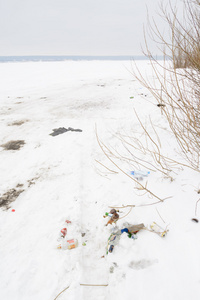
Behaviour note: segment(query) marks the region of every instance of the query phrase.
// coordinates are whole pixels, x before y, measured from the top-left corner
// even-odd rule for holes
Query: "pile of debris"
[[[154,222],[150,225],[150,229],[147,228],[143,223],[134,225],[132,224],[126,223],[126,227],[119,229],[117,226],[112,229],[112,232],[108,239],[108,241],[106,249],[106,253],[112,253],[115,245],[117,245],[120,239],[120,237],[123,233],[127,233],[128,238],[137,239],[137,233],[141,230],[147,230],[155,233],[162,237],[164,237],[167,233],[168,232],[167,228],[165,229],[164,229],[155,222]],[[110,218],[105,226],[109,224],[116,224],[116,223],[119,219],[119,210],[113,209],[112,208],[108,214],[107,211],[103,217],[108,217]]]

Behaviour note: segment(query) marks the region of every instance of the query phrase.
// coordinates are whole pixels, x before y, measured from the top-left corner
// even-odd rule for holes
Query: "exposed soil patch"
[[[14,188],[9,190],[0,197],[0,207],[5,208],[3,209],[8,210],[10,208],[10,204],[16,200],[17,198],[24,190],[20,189],[21,190],[17,190]]]
[[[28,181],[28,187],[29,187],[34,184],[35,184],[36,180],[37,180],[41,177],[38,176],[38,177],[33,178],[29,180]]]
[[[5,151],[6,150],[19,150],[25,143],[25,141],[23,140],[12,140],[14,141],[10,141],[5,144],[2,144],[1,147],[3,147]]]
[[[25,186],[22,184],[17,184],[17,186],[15,187],[19,188]]]
[[[8,124],[8,126],[20,126],[25,123],[29,121],[27,120],[18,120],[20,121],[15,121],[12,123]]]
[[[78,132],[82,132],[82,130],[80,129],[74,129],[70,127],[67,128],[69,129],[63,128],[65,127],[61,127],[57,129],[53,129],[53,133],[49,134],[52,136],[54,136],[64,133],[68,131]]]

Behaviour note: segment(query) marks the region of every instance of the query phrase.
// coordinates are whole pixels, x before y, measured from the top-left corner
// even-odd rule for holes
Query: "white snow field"
[[[149,116],[158,127],[162,127],[161,145],[164,152],[174,158],[178,157],[178,149],[174,138],[170,133],[166,122],[150,93],[135,80],[131,73],[132,61],[64,61],[60,62],[38,62],[0,63],[0,171],[0,197],[4,204],[0,208],[0,300],[52,300],[56,299],[97,300],[113,299],[118,300],[195,300],[200,298],[200,223],[192,222],[192,218],[199,218],[200,210],[198,206],[200,183],[200,174],[186,167],[176,169],[173,182],[163,177],[160,172],[153,172],[144,180],[148,182],[148,188],[160,198],[169,198],[162,202],[137,189],[137,185],[108,160],[99,146],[95,130],[100,140],[111,149],[123,149],[115,135],[119,133],[129,136],[136,131],[143,137],[143,131],[135,114],[134,109],[143,121],[147,122]],[[122,234],[112,253],[106,254],[107,241],[115,225],[104,226],[108,219],[104,219],[103,215],[110,210],[110,206],[122,207],[126,205],[136,205],[131,211],[129,207],[120,209],[120,218],[117,225],[120,230],[126,227],[126,222],[133,224],[143,223],[148,229],[153,221],[170,231],[163,237],[146,230],[139,231],[135,240],[128,237],[126,233]],[[64,227],[68,228],[67,239],[78,239],[78,247],[70,250],[58,249],[58,239],[60,231]],[[137,65],[152,81],[151,67],[147,61],[138,61]],[[11,141],[24,141],[18,150],[10,150],[2,146]],[[69,131],[55,136],[49,135],[59,127],[78,129],[83,131]],[[132,164],[122,164],[127,175],[134,170]],[[64,221],[68,219],[72,223],[67,225]],[[160,202],[154,205],[146,205],[155,202]]]

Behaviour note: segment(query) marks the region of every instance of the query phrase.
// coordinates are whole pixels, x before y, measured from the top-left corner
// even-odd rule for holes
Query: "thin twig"
[[[118,172],[112,170],[107,167],[103,164],[97,160],[94,160],[108,170],[113,173],[116,173],[117,175]]]
[[[165,223],[164,219],[162,218],[157,208],[156,209],[156,210],[162,221]]]
[[[109,285],[107,284],[84,284],[80,283],[81,286],[105,286],[105,287]]]
[[[200,199],[196,202],[195,211],[195,217],[197,214],[197,205],[200,200]]]
[[[127,205],[125,206],[119,207],[113,206],[109,206],[109,208],[113,208],[116,209],[114,208],[118,209],[122,209],[128,207],[132,207],[132,208],[136,206],[134,205]]]
[[[67,287],[62,291],[58,294],[54,300],[56,300],[63,292],[69,288],[69,286]]]
[[[125,217],[131,212],[133,207],[131,207],[128,213],[125,215],[119,218],[120,219],[124,218]]]

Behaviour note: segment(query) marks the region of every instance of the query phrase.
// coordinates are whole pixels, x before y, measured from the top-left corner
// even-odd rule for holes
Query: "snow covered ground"
[[[131,75],[131,61],[64,61],[62,62],[42,62],[8,63],[0,64],[0,145],[5,145],[11,141],[23,141],[19,150],[6,150],[6,147],[0,146],[1,184],[0,197],[8,200],[12,198],[16,200],[0,208],[0,299],[11,300],[36,300],[73,299],[102,300],[106,299],[165,300],[191,300],[200,298],[200,223],[191,222],[192,217],[199,218],[200,210],[196,204],[199,198],[200,180],[199,174],[186,168],[177,170],[173,182],[162,177],[159,173],[151,172],[148,178],[148,188],[161,198],[172,197],[157,205],[140,206],[158,201],[135,189],[135,183],[108,161],[98,145],[96,134],[103,143],[115,147],[119,141],[115,137],[116,133],[122,132],[128,135],[135,130],[143,132],[134,113],[134,108],[142,120],[151,115],[152,120],[167,131],[163,134],[164,151],[171,155],[177,155],[176,143],[167,129],[167,125],[152,97]],[[114,225],[104,226],[108,220],[102,216],[110,210],[109,206],[131,205],[136,205],[128,215],[129,208],[121,209],[120,218],[117,224],[118,228],[124,228],[127,222],[134,224],[144,223],[147,228],[154,221],[169,231],[165,238],[146,230],[138,232],[136,240],[129,239],[124,232],[113,251],[106,256],[106,245]],[[78,247],[71,250],[57,249],[59,233],[64,226],[68,229],[67,238],[74,238],[78,240]],[[61,127],[79,129],[83,131],[69,131],[56,136],[50,135],[54,129]],[[138,61],[139,68],[147,73],[151,80],[151,68],[147,61]],[[65,219],[71,220],[71,225],[66,225]],[[134,170],[126,166],[126,173]],[[117,173],[110,172],[105,166]],[[87,286],[83,284],[94,285],[101,286]]]

